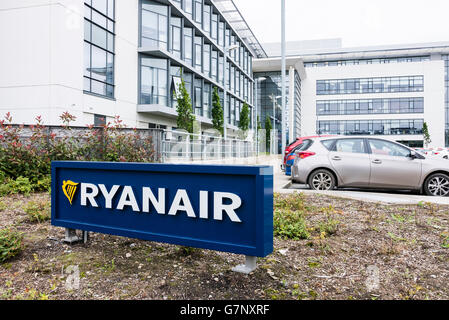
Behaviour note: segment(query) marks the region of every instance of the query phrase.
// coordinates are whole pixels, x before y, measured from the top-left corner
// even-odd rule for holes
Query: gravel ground
[[[65,245],[60,242],[64,235],[64,229],[51,226],[50,222],[31,223],[22,208],[28,201],[45,200],[50,201],[48,194],[33,194],[27,197],[16,195],[0,199],[4,206],[0,208],[0,227],[11,226],[24,233],[24,247],[22,253],[0,265],[0,299],[189,299],[193,300],[228,299],[320,299],[325,300],[368,299],[449,299],[449,241],[448,206],[439,206],[428,203],[410,206],[390,206],[316,195],[292,195],[303,198],[305,220],[310,231],[310,238],[302,240],[274,238],[274,253],[264,258],[258,258],[258,269],[249,275],[232,272],[231,268],[243,262],[243,256],[200,249],[195,249],[93,233],[88,244]],[[313,232],[318,222],[330,217],[335,223],[335,230],[331,234]],[[276,195],[275,202],[276,206],[286,196]]]

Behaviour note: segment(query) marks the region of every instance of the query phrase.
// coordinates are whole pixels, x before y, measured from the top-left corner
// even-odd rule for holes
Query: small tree
[[[241,140],[246,139],[249,127],[250,121],[250,112],[248,104],[245,102],[242,107],[241,111],[240,112],[239,128],[241,131],[240,136]]]
[[[270,138],[272,126],[271,121],[268,115],[265,120],[266,139],[266,146],[268,153],[270,149],[270,144],[271,140]]]
[[[430,137],[429,131],[428,130],[428,126],[426,122],[424,122],[423,125],[423,130],[422,128],[423,134],[423,138],[425,147],[427,148],[428,146],[432,141]]]
[[[177,127],[185,130],[190,133],[193,133],[194,122],[196,118],[193,112],[191,100],[186,88],[184,79],[181,78],[181,83],[179,86],[179,95],[175,98],[177,98],[177,104],[178,104],[176,109],[178,114],[177,121]]]
[[[212,102],[212,120],[213,128],[220,132],[223,137],[224,133],[224,114],[219,95],[217,87],[214,87],[213,91]]]

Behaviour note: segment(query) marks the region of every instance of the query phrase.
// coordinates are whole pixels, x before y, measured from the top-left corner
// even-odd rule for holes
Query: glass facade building
[[[282,76],[280,71],[276,72],[260,72],[254,73],[254,77],[258,84],[257,100],[258,114],[262,128],[265,128],[265,121],[267,117],[272,121],[272,127],[276,129],[280,150],[282,141],[281,138],[282,111],[281,106],[282,84]],[[289,118],[286,122],[286,142],[292,141],[297,137],[301,136],[301,79],[298,72],[292,68],[286,71],[286,107],[290,109]],[[293,93],[293,101],[290,101],[291,93]],[[295,83],[291,84],[290,82],[293,77]],[[293,126],[290,131],[289,125]],[[292,137],[288,136],[291,131]],[[273,106],[273,97],[274,99],[274,109]]]
[[[238,126],[240,111],[244,103],[248,104],[251,115],[253,106],[253,86],[252,63],[253,53],[210,0],[177,0],[167,1],[141,0],[140,17],[139,84],[139,105],[160,105],[172,108],[176,108],[176,84],[183,78],[192,103],[195,115],[211,119],[212,93],[216,86],[222,101],[222,107],[227,109],[227,123],[232,126]],[[226,88],[226,106],[223,105],[225,88]],[[225,47],[234,48],[225,54]]]

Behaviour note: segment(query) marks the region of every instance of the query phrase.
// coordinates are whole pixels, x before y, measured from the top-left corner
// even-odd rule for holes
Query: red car
[[[322,137],[332,137],[332,135],[324,135],[320,136],[314,136],[300,137],[296,138],[296,140],[288,145],[285,149],[283,163],[281,166],[284,171],[286,164],[288,155],[292,152],[293,148],[294,149],[303,143],[303,141],[308,139]]]

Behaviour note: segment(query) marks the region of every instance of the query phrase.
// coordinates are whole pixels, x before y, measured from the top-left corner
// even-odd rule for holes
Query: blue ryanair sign
[[[264,257],[273,251],[273,168],[268,166],[175,165],[169,164],[85,162],[56,161],[52,163],[52,225],[73,229],[96,232],[154,241],[255,256]]]

